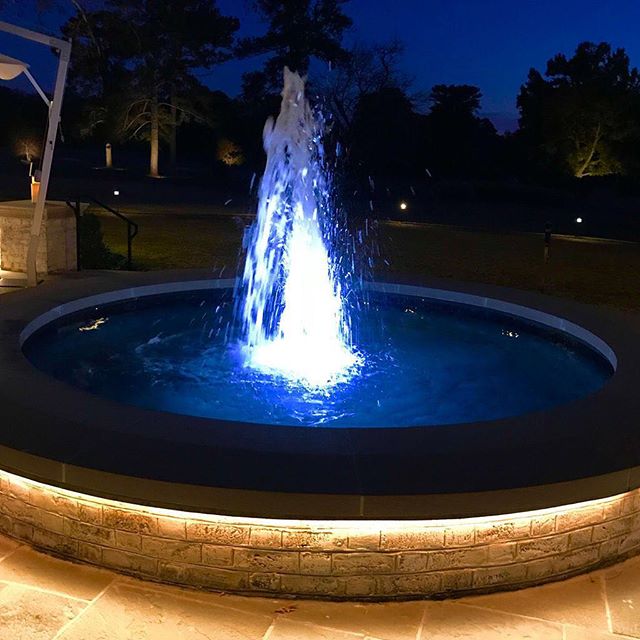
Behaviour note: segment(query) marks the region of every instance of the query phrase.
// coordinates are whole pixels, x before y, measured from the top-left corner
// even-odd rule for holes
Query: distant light
[[[120,191],[118,190],[114,190],[113,193],[114,196],[118,196],[120,195]]]
[[[401,202],[400,204],[400,208],[401,210],[405,210],[409,207],[408,206],[406,202]]]
[[[580,223],[579,224],[583,222],[583,221],[582,217],[577,217],[576,219],[576,223]]]

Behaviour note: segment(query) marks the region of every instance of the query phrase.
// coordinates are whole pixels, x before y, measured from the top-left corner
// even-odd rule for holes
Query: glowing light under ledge
[[[33,487],[54,496],[60,496],[100,505],[108,508],[121,509],[136,513],[195,522],[217,523],[229,525],[270,527],[286,529],[324,530],[327,534],[334,530],[342,534],[346,531],[359,532],[377,530],[411,531],[436,528],[467,527],[478,525],[497,524],[508,521],[526,519],[538,519],[545,516],[558,515],[589,509],[597,509],[621,500],[638,489],[608,497],[535,510],[495,515],[460,518],[401,520],[325,520],[232,516],[170,509],[110,499],[61,488],[17,475],[0,469],[0,478],[25,489]]]

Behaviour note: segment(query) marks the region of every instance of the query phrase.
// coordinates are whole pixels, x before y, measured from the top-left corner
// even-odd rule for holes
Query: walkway
[[[141,582],[103,570],[74,564],[38,553],[5,537],[0,537],[0,640],[178,640],[187,639],[216,640],[443,640],[447,639],[608,640],[640,637],[640,558],[631,559],[623,564],[563,582],[517,592],[465,598],[456,601],[371,604],[268,599],[199,592]]]

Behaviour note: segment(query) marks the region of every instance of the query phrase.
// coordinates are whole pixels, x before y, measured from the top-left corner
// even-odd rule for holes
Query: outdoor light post
[[[48,126],[45,143],[41,173],[40,189],[35,205],[27,254],[27,286],[35,286],[37,282],[37,269],[36,260],[52,164],[60,117],[65,85],[71,50],[71,42],[43,34],[1,21],[0,30],[53,48],[59,51],[59,60],[53,98],[50,102],[44,93],[28,70],[28,65],[5,57],[0,61],[1,68],[3,59],[8,67],[16,67],[13,75],[8,74],[7,79],[11,79],[22,73],[26,75],[48,106],[49,110]]]

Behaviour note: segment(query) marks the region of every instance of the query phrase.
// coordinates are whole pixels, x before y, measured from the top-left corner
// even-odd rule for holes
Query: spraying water
[[[350,326],[344,307],[328,230],[331,223],[329,207],[329,190],[324,169],[321,130],[305,97],[304,79],[285,68],[281,110],[275,124],[271,118],[266,123],[263,136],[267,162],[260,187],[257,219],[250,231],[243,281],[243,298],[241,302],[241,318],[244,332],[246,365],[308,386],[325,387],[348,378],[360,359],[351,346]]]

